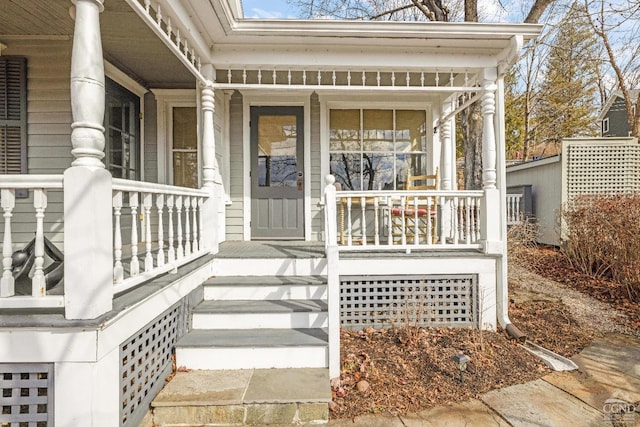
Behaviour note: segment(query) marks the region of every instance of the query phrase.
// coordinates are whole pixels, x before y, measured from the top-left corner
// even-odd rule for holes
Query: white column
[[[483,167],[483,189],[496,189],[496,140],[494,118],[496,107],[495,99],[497,71],[496,69],[484,69],[484,78],[482,87],[483,93],[481,102],[483,121],[482,155]]]
[[[71,139],[74,161],[64,174],[64,221],[65,227],[64,250],[66,261],[64,265],[65,297],[65,316],[69,319],[89,319],[97,317],[112,309],[113,263],[112,209],[112,188],[111,175],[105,168],[101,160],[104,156],[104,133],[103,122],[105,99],[104,73],[99,20],[99,15],[103,8],[103,0],[75,0],[75,22],[71,66],[71,103],[73,119]]]
[[[493,68],[484,69],[483,92],[481,104],[483,119],[482,157],[483,165],[483,187],[485,191],[485,198],[482,215],[481,230],[485,253],[496,254],[502,254],[504,250],[500,235],[500,229],[503,203],[500,199],[500,194],[496,186],[496,136],[494,119],[496,110],[495,94],[497,89],[496,81],[497,77],[497,70]]]
[[[443,190],[452,190],[452,155],[451,120],[445,120],[440,125],[441,151],[441,169],[440,173],[441,179],[441,184],[440,188]],[[441,115],[443,118],[450,112],[450,108],[445,107]],[[450,103],[445,102],[445,106]]]
[[[214,125],[215,103],[215,95],[212,81],[210,81],[202,87],[201,96],[202,111],[203,117],[202,123],[203,129],[202,135],[203,181],[203,188],[208,189],[209,195],[202,207],[202,211],[203,223],[200,231],[201,237],[204,247],[213,253],[217,253],[219,240],[217,234],[217,227],[221,195],[222,191],[221,178],[216,162],[215,131]],[[205,72],[211,77],[215,76],[215,71],[211,65],[204,68]]]

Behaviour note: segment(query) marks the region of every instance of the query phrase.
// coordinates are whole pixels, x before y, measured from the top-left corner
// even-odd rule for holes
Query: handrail
[[[12,175],[4,174],[0,176],[0,188],[5,189],[31,189],[35,188],[46,189],[61,189],[63,186],[63,175],[44,174],[40,175]]]
[[[113,178],[113,191],[122,191],[139,192],[159,194],[170,193],[175,195],[192,196],[209,196],[209,192],[206,190],[189,188],[177,186],[139,181],[117,178]]]

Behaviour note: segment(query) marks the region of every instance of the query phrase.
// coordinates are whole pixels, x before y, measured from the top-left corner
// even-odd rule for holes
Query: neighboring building
[[[542,26],[510,24],[253,20],[243,19],[239,0],[23,0],[3,3],[0,18],[0,72],[1,206],[3,210],[3,270],[0,282],[0,368],[3,374],[0,422],[106,426],[137,424],[175,363],[190,369],[324,368],[326,381],[340,374],[339,327],[380,326],[420,318],[429,325],[462,325],[491,329],[507,325],[505,170],[503,76],[525,43],[538,35]],[[483,101],[483,190],[466,191],[456,188],[455,121],[463,95]],[[432,190],[406,190],[409,175],[440,175]]]
[[[617,91],[611,95],[605,104],[597,120],[601,125],[601,137],[628,137],[630,134],[630,130],[625,103],[621,92]],[[640,90],[630,90],[630,97],[635,101],[638,97]]]
[[[612,194],[640,192],[640,147],[636,138],[567,138],[562,141],[562,154],[556,156],[509,166],[507,167],[506,180],[508,188],[514,190],[530,185],[532,200],[532,213],[539,227],[538,243],[557,246],[561,244],[560,225],[560,214],[562,207],[569,203],[574,196]]]

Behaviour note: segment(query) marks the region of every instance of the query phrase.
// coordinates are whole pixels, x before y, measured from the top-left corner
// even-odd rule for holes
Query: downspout
[[[505,126],[504,119],[505,113],[504,92],[504,75],[509,68],[516,60],[523,46],[523,38],[520,34],[511,38],[509,47],[504,52],[498,66],[497,88],[495,121],[497,150],[498,173],[496,178],[500,196],[500,228],[501,239],[504,243],[503,252],[497,262],[497,280],[496,299],[497,319],[502,328],[513,338],[522,343],[526,342],[527,336],[514,325],[509,318],[508,313],[509,302],[508,297],[508,263],[506,251],[507,237],[506,196],[506,173]]]

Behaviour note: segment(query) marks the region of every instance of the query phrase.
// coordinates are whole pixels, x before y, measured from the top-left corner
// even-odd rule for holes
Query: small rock
[[[372,327],[369,327],[365,328],[364,332],[367,334],[371,334],[375,332],[375,329]]]
[[[370,387],[370,386],[369,382],[365,380],[362,380],[357,383],[356,387],[359,392],[366,392]]]
[[[333,412],[339,412],[340,408],[340,406],[336,403],[334,401],[330,401],[328,404],[329,410]]]

